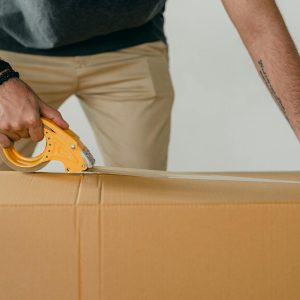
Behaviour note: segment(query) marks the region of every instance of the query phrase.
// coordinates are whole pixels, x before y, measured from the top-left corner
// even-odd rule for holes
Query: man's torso
[[[75,45],[80,53],[80,46],[84,52],[97,43],[98,52],[103,52],[125,47],[127,44],[133,45],[149,41],[164,40],[163,27],[163,12],[166,0],[104,0],[100,1],[84,0],[70,0],[66,1],[56,0],[28,0],[24,1],[14,0],[0,0],[0,49],[22,52],[59,55],[61,49],[68,53],[68,49]],[[104,43],[101,48],[100,43]],[[72,50],[69,51],[73,55]]]

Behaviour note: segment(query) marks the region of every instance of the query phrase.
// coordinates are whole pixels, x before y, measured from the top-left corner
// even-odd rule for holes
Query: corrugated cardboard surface
[[[200,299],[290,299],[300,299],[300,173],[289,173],[233,174],[226,180],[210,178],[194,180],[90,174],[82,175],[48,174],[23,174],[15,172],[0,172],[0,299],[11,300],[87,300]],[[273,180],[252,180],[260,177]]]

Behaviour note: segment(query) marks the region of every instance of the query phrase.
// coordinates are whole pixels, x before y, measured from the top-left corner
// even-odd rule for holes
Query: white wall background
[[[289,170],[300,170],[300,144],[258,76],[252,63],[234,28],[230,22],[220,1],[178,0],[168,0],[166,16],[166,31],[168,36],[170,48],[171,72],[175,88],[176,98],[173,115],[171,142],[169,154],[169,170],[218,171]],[[99,166],[103,163],[91,130],[75,98],[74,96],[60,109],[70,123],[73,130],[77,132],[95,155]],[[297,45],[300,46],[300,23],[299,18],[300,4],[299,0],[292,0],[288,1],[280,0],[279,5]],[[56,164],[48,165],[47,170],[63,170]]]

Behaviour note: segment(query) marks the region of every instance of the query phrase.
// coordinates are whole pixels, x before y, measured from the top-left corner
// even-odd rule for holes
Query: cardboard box
[[[0,172],[0,300],[133,300],[202,299],[209,300],[300,299],[300,173],[221,174],[193,175],[182,178],[170,178],[91,174],[82,175],[4,172]]]

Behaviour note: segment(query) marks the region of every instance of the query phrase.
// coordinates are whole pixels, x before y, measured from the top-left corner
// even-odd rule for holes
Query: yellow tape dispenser
[[[44,150],[38,155],[34,157],[25,157],[15,149],[14,145],[8,148],[0,148],[0,155],[5,163],[14,170],[25,172],[33,172],[41,169],[52,160],[56,160],[61,162],[64,164],[65,172],[70,173],[75,173],[84,171],[93,167],[95,162],[95,160],[93,156],[87,148],[81,141],[79,137],[73,131],[69,129],[64,130],[59,127],[52,121],[45,118],[40,118],[44,126],[44,138],[46,142]]]

